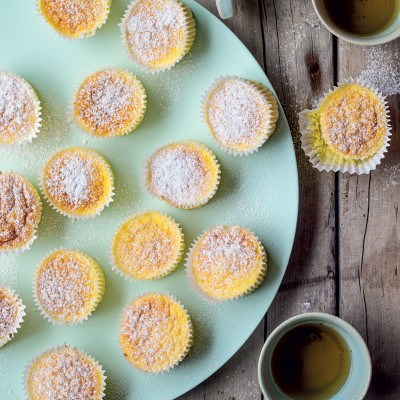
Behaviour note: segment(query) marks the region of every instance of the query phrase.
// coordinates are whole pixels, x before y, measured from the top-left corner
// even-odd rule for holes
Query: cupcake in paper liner
[[[40,197],[36,189],[28,180],[18,173],[10,172],[2,173],[0,170],[0,195],[2,212],[0,218],[0,253],[22,252],[28,249],[35,239],[42,212],[42,205]]]
[[[170,217],[160,212],[154,211],[150,211],[137,214],[131,217],[121,225],[113,238],[111,246],[111,264],[114,269],[126,278],[141,280],[151,280],[161,278],[171,273],[179,264],[183,256],[184,246],[183,233],[178,223]]]
[[[196,33],[196,25],[191,10],[179,0],[134,0],[129,6],[125,13],[120,25],[122,35],[122,39],[128,55],[133,62],[146,71],[151,73],[163,71],[169,69],[181,60],[190,50],[193,44]]]
[[[269,138],[275,130],[279,115],[278,105],[275,97],[269,89],[259,83],[234,76],[218,77],[204,96],[202,103],[202,114],[212,137],[219,147],[231,154],[238,155],[248,155],[258,150]]]
[[[103,69],[92,74],[83,80],[77,89],[68,114],[68,120],[78,129],[85,133],[96,137],[107,138],[122,136],[129,133],[137,128],[145,115],[146,107],[146,92],[142,83],[132,74],[125,70],[111,67]]]
[[[87,148],[79,147],[72,147],[58,152],[52,156],[45,166],[42,176],[41,187],[44,194],[50,204],[60,213],[73,219],[83,219],[97,216],[112,200],[113,192],[114,188],[113,183],[114,180],[110,165],[102,155],[95,151]]]
[[[161,147],[154,152],[145,160],[144,171],[144,175],[142,185],[144,190],[149,194],[154,197],[164,201],[171,206],[183,209],[191,209],[200,207],[207,203],[215,194],[220,182],[220,166],[214,154],[207,147],[196,141],[185,140],[168,144]]]
[[[39,99],[37,94],[30,84],[23,78],[13,73],[0,70],[0,104],[2,104],[2,111],[0,115],[0,145],[6,145],[19,144],[31,142],[33,138],[36,138],[41,126],[41,108]]]
[[[252,292],[262,283],[267,270],[267,254],[259,239],[251,231],[236,225],[227,226],[217,225],[208,230],[196,240],[189,252],[186,263],[186,268],[189,280],[195,291],[207,300],[214,302],[220,302],[239,298]]]
[[[391,130],[389,123],[389,112],[387,104],[382,94],[361,80],[345,80],[323,97],[315,109],[302,111],[299,115],[299,123],[301,135],[302,148],[314,167],[321,171],[337,171],[361,174],[366,174],[375,169],[380,163],[389,145]]]
[[[140,370],[145,372],[156,373],[167,371],[173,368],[181,362],[189,351],[193,341],[193,329],[189,315],[182,305],[170,295],[159,293],[149,293],[136,298],[128,305],[123,314],[121,325],[119,342],[125,359]]]
[[[105,288],[105,280],[103,272],[99,265],[89,256],[81,251],[66,249],[60,249],[52,252],[41,262],[35,274],[33,291],[35,303],[47,319],[54,324],[74,324],[86,320],[96,308],[100,302],[103,296]]]
[[[12,340],[18,329],[19,329],[25,315],[25,307],[12,289],[1,287],[0,291],[0,349],[7,343]]]
[[[63,38],[72,39],[77,39],[94,35],[99,28],[106,22],[110,10],[111,0],[37,0],[37,6],[38,12],[44,19],[54,30],[58,34]]]
[[[23,379],[23,385],[28,400],[54,400],[55,398],[70,399],[82,399],[101,400],[104,396],[106,376],[102,366],[91,356],[77,349],[64,344],[44,351],[31,360],[26,367]],[[54,397],[55,393],[62,394],[62,397]]]

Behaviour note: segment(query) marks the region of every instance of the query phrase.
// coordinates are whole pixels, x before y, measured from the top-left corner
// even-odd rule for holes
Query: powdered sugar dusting
[[[203,161],[199,152],[181,145],[179,146],[167,146],[158,151],[150,160],[149,168],[151,175],[151,179],[150,186],[156,195],[178,206],[186,206],[199,202],[204,193],[207,183],[211,176]]]
[[[89,261],[84,260],[82,256],[77,256],[73,251],[61,251],[53,255],[49,256],[40,267],[37,274],[35,286],[38,299],[41,305],[47,312],[58,320],[75,320],[85,314],[90,310],[95,294],[96,278],[92,272]]]
[[[218,226],[211,229],[201,240],[193,254],[195,269],[201,274],[207,274],[213,271],[219,270],[223,275],[228,274],[227,281],[231,281],[247,276],[249,272],[260,259],[260,253],[258,250],[258,245],[254,246],[255,241],[253,237],[241,227],[236,226],[232,226],[226,229],[222,226]]]
[[[100,369],[95,362],[91,360],[76,349],[65,347],[54,351],[41,357],[34,365],[29,376],[29,388],[33,398],[57,400],[86,400],[91,399],[96,400],[102,398],[102,386],[98,383],[104,381]]]
[[[32,188],[21,176],[11,173],[2,173],[0,170],[0,250],[19,248],[28,243],[31,239],[37,227],[40,218],[41,208],[39,198],[35,196]]]
[[[44,183],[47,190],[51,196],[57,198],[64,196],[73,209],[77,209],[86,203],[90,198],[94,180],[95,168],[93,161],[89,158],[84,158],[81,154],[68,152],[63,154],[58,157],[54,158],[46,168],[46,175],[44,179]]]
[[[174,0],[141,0],[136,2],[129,15],[126,22],[127,32],[127,39],[131,52],[135,54],[143,63],[147,64],[156,63],[169,56],[170,52],[182,46],[182,31],[185,27],[185,17],[181,6]]]
[[[232,78],[220,83],[212,92],[207,103],[207,118],[213,133],[218,141],[224,146],[251,145],[257,144],[266,131],[268,122],[268,115],[266,111],[266,103],[259,93],[247,83],[241,80]]]
[[[115,135],[126,129],[135,122],[142,110],[144,103],[144,93],[135,78],[122,71],[114,69],[109,69],[97,73],[85,80],[78,91],[76,100],[74,101],[75,112],[80,123],[96,134],[107,136]]]
[[[0,141],[8,142],[13,138],[12,142],[19,142],[25,138],[29,137],[35,129],[35,124],[38,118],[38,112],[33,95],[26,83],[22,81],[12,74],[5,73],[0,71]]]
[[[172,366],[181,359],[189,343],[189,328],[184,311],[175,309],[172,300],[162,295],[150,295],[135,300],[125,313],[121,328],[121,344],[128,357],[142,368],[149,371],[157,371],[164,370]]]
[[[18,311],[18,304],[16,299],[11,298],[9,292],[4,290],[5,289],[0,289],[0,341],[4,339],[7,335],[12,335],[15,325],[17,321]]]

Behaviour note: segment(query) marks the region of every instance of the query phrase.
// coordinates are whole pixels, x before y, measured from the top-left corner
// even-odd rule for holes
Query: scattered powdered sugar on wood
[[[174,147],[167,147],[158,151],[151,159],[149,166],[151,177],[151,181],[150,186],[156,195],[180,206],[190,205],[199,201],[204,192],[207,183],[210,176],[210,174],[202,163],[200,156],[197,151],[190,151],[182,146],[176,146]]]
[[[127,32],[127,38],[130,49],[143,63],[148,64],[160,61],[168,56],[175,47],[179,48],[182,37],[181,33],[185,28],[186,23],[184,14],[180,4],[172,0],[156,0],[150,1],[146,0],[142,0],[137,2],[131,11],[126,22]]]
[[[236,145],[256,143],[260,140],[260,134],[264,134],[268,121],[267,114],[265,109],[266,103],[259,93],[247,83],[237,79],[230,79],[221,83],[214,89],[207,102],[208,116],[208,121],[217,140],[223,145]]]
[[[366,62],[365,61],[366,68],[360,73],[359,77],[368,83],[373,87],[382,92],[384,96],[390,96],[400,94],[400,54],[398,51],[394,51],[388,44],[377,47],[368,47],[364,54],[365,54]]]
[[[0,71],[0,139],[2,138],[6,139],[10,132],[17,137],[21,139],[24,137],[29,135],[34,127],[34,124],[36,120],[34,117],[36,113],[35,103],[31,93],[28,89],[27,84],[18,79],[13,75]]]

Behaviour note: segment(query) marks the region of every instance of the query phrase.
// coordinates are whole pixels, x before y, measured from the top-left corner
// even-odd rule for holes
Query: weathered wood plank
[[[340,175],[340,229],[339,233],[340,243],[340,316],[355,326],[367,341],[373,361],[373,379],[367,399],[392,400],[400,398],[400,359],[398,355],[398,348],[400,341],[400,332],[398,328],[400,303],[399,276],[400,259],[398,255],[400,251],[398,210],[400,199],[400,174],[398,170],[400,143],[399,132],[400,96],[391,96],[389,100],[393,130],[391,145],[383,163],[368,176],[359,176]],[[395,57],[395,52],[399,52],[400,40],[387,45],[371,48],[364,48],[340,42],[338,54],[339,58],[339,78],[357,77],[363,69],[368,67],[368,61],[372,52],[379,58],[379,53],[383,54],[382,63],[391,61],[387,57]]]
[[[262,396],[261,391],[258,385],[257,374],[257,362],[260,351],[264,341],[264,322],[262,322],[239,352],[225,365],[211,377],[199,386],[188,393],[180,397],[179,400],[259,400]],[[235,18],[225,21],[227,26],[236,34],[249,49],[260,64],[263,65],[263,42],[261,28],[261,22],[257,0],[238,0],[238,14]],[[214,0],[199,0],[199,3],[206,7],[210,11],[218,15]]]
[[[321,173],[312,167],[300,146],[297,113],[305,108],[310,108],[313,102],[334,84],[334,56],[332,36],[322,26],[314,12],[310,1],[304,0],[279,1],[279,0],[260,1],[264,26],[266,71],[284,108],[291,129],[296,151],[298,165],[300,189],[298,227],[292,255],[284,281],[268,313],[268,334],[282,321],[296,314],[311,311],[322,311],[335,314],[336,306],[335,278],[336,274],[335,239],[335,175],[331,173]]]

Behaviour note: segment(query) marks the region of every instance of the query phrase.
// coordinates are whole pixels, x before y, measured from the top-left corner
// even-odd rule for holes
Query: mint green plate
[[[107,375],[107,399],[158,400],[174,398],[199,384],[225,363],[242,345],[260,322],[275,296],[289,260],[297,221],[298,193],[297,171],[290,131],[282,110],[277,130],[266,144],[255,154],[245,157],[234,157],[222,151],[213,144],[201,119],[200,108],[201,97],[217,76],[234,74],[270,85],[262,69],[241,42],[219,21],[194,1],[186,0],[196,17],[198,32],[193,51],[170,71],[157,75],[148,75],[134,68],[125,55],[117,26],[129,1],[114,0],[108,22],[91,38],[72,41],[63,40],[38,16],[33,0],[1,1],[0,10],[0,42],[1,68],[20,74],[32,84],[39,94],[43,108],[43,129],[33,143],[17,149],[0,148],[0,170],[14,170],[23,174],[38,187],[39,175],[44,163],[55,150],[71,145],[85,145],[102,153],[110,162],[116,177],[114,202],[93,220],[74,222],[60,215],[45,203],[38,238],[30,249],[19,256],[0,256],[0,281],[18,289],[27,308],[25,321],[15,338],[0,351],[0,399],[24,399],[21,383],[25,364],[33,357],[46,348],[66,342],[91,354],[103,365]],[[221,305],[208,305],[191,290],[182,263],[169,277],[153,282],[128,282],[112,271],[107,257],[110,241],[118,226],[130,215],[146,209],[162,210],[176,219],[183,228],[187,248],[207,228],[214,224],[238,223],[251,228],[260,238],[269,254],[269,269],[264,282],[254,293],[240,300]],[[195,344],[186,359],[172,371],[154,376],[141,373],[124,360],[118,344],[119,323],[122,309],[132,298],[147,291],[162,291],[171,293],[184,304],[193,319],[195,331]],[[148,110],[140,127],[133,133],[124,137],[105,141],[84,136],[66,123],[65,114],[75,87],[85,75],[105,66],[121,66],[135,72],[145,85],[148,95]],[[90,318],[81,325],[69,327],[55,327],[46,321],[33,304],[32,295],[33,274],[41,259],[50,251],[61,246],[79,249],[93,256],[103,268],[106,278],[106,291],[102,302]],[[195,210],[177,210],[147,196],[139,189],[143,158],[160,145],[179,139],[196,139],[209,146],[215,153],[221,164],[222,180],[215,197],[205,207]]]

